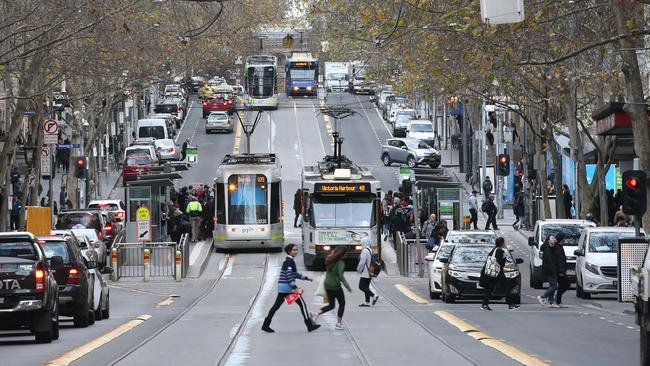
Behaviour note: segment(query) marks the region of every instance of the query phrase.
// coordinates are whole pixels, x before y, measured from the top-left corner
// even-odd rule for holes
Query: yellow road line
[[[239,154],[241,138],[242,131],[241,124],[239,121],[239,118],[242,118],[239,111],[238,113],[237,111],[238,117],[236,123],[236,127],[235,138],[233,148],[233,154]]]
[[[422,304],[427,304],[430,302],[428,301],[417,294],[412,290],[408,287],[402,284],[395,284],[394,286],[401,292],[406,296],[416,302]]]
[[[89,353],[129,331],[151,318],[151,315],[141,315],[127,322],[107,333],[94,339],[89,342],[70,351],[50,361],[45,365],[50,366],[66,366]]]
[[[477,328],[463,320],[457,316],[447,311],[435,311],[434,313],[446,321],[471,337],[479,341],[485,345],[498,351],[510,358],[526,366],[548,366],[550,364],[534,356],[524,352],[517,348],[501,340],[496,339],[481,331]]]
[[[333,130],[333,128],[331,120],[328,115],[323,114],[323,117],[328,134],[328,138],[333,149],[334,147],[334,138],[332,134]],[[321,108],[325,106],[325,102],[324,101],[320,101]]]
[[[169,296],[164,300],[155,305],[155,308],[159,308],[163,306],[168,306],[172,304],[173,304],[175,296]]]

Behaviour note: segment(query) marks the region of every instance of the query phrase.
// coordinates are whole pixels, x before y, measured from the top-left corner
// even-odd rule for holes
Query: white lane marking
[[[184,128],[189,117],[189,112],[192,107],[194,103],[194,101],[191,101],[189,106],[187,110],[187,114],[185,116],[185,121],[181,126],[180,130],[178,131],[175,139],[175,143],[177,143],[179,138],[181,135],[183,128]]]
[[[314,119],[319,138],[320,144],[322,149],[323,155],[324,156],[326,155],[326,151],[324,145],[322,135],[320,129],[317,116]],[[316,109],[314,104],[312,102],[312,107],[315,115],[316,112]],[[325,117],[325,115],[322,116]]]
[[[299,150],[300,160],[302,162],[304,162],[303,150],[302,147],[301,134],[300,123],[298,119],[297,112],[297,105],[295,101],[293,101],[294,113],[294,118],[296,122],[297,130],[298,134],[297,143],[296,141]]]
[[[206,244],[206,242],[204,241],[199,241],[201,242],[197,242],[190,254],[189,264],[192,265],[195,263],[201,251]]]
[[[374,107],[374,109],[378,115],[383,126],[385,127],[389,134],[389,136],[392,136],[392,133],[388,127],[387,123],[386,122],[381,114],[378,109],[379,108]]]
[[[383,144],[378,135],[367,113],[365,108],[362,103],[358,95],[356,97],[358,102],[362,109],[365,117],[368,122],[370,126],[372,131],[375,135],[379,144],[379,145],[383,145]]]

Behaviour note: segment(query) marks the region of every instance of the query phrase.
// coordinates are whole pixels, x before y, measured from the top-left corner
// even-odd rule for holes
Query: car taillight
[[[207,106],[208,104],[207,100],[206,102],[205,100],[202,104],[204,105],[202,106]]]
[[[35,273],[34,271],[35,285],[35,289],[37,293],[43,293],[45,289],[45,272],[40,263],[36,268]]]
[[[104,230],[108,233],[112,232],[113,229],[112,224],[107,224],[106,226],[105,224]]]
[[[76,268],[70,268],[68,275],[67,284],[79,284],[79,270]]]
[[[116,212],[116,217],[121,219],[123,218],[125,213],[123,212],[125,211],[120,211]]]
[[[98,236],[101,240],[103,236],[103,235],[101,231],[98,232]]]

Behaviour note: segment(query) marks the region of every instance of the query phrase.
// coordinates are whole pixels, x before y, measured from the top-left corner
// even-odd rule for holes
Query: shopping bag
[[[324,275],[320,277],[316,290],[315,295],[315,296],[326,297],[327,295],[324,285],[325,277]]]
[[[286,296],[285,297],[285,301],[288,303],[286,304],[291,304],[299,298],[305,292],[301,288],[300,293],[292,293]]]

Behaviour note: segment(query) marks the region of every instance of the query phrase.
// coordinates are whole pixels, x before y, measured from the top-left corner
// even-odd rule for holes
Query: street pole
[[[411,170],[410,175],[411,186],[412,188],[413,200],[414,220],[415,226],[416,240],[415,244],[416,256],[418,264],[418,277],[422,278],[424,275],[423,261],[422,254],[420,248],[421,235],[420,234],[420,226],[418,214],[418,200],[416,182],[415,174],[414,170]]]
[[[54,227],[54,216],[53,187],[53,178],[56,168],[53,162],[53,158],[56,147],[56,144],[49,144],[48,149],[49,149],[50,169],[49,179],[48,186],[49,190],[48,193],[48,197],[50,209],[50,220],[51,228]],[[53,95],[50,95],[48,102],[48,114],[56,120],[58,126],[58,116],[53,110]],[[40,146],[35,150],[39,151],[41,148]]]
[[[479,186],[481,186],[483,181],[487,175],[486,160],[486,148],[487,150],[486,141],[486,137],[485,135],[487,114],[486,109],[486,105],[487,104],[483,103],[482,108],[482,115],[480,132],[481,138],[480,155],[481,159],[482,173],[481,179],[479,179]],[[489,197],[485,197],[486,201]]]
[[[497,207],[497,218],[503,219],[503,183],[504,177],[500,175],[495,174],[497,182],[496,183]],[[497,156],[503,152],[502,144],[503,144],[502,118],[502,114],[497,111],[495,111],[496,118],[497,122],[496,135],[496,141],[495,160]]]

